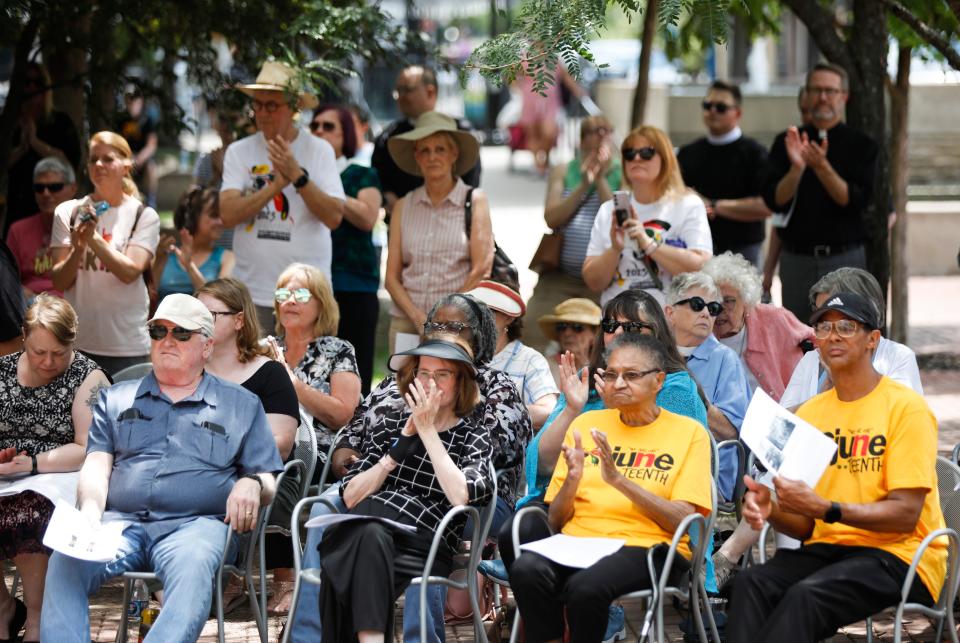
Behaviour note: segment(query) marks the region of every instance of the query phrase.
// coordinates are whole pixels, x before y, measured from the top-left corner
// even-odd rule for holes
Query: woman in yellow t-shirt
[[[620,595],[650,587],[651,574],[647,562],[647,549],[669,543],[677,526],[692,512],[708,515],[712,508],[710,484],[710,447],[708,435],[697,422],[657,407],[656,398],[665,378],[663,348],[653,337],[624,333],[610,344],[606,368],[598,376],[597,385],[607,408],[582,414],[572,423],[562,446],[563,457],[559,460],[546,494],[551,529],[571,536],[602,537],[624,540],[625,547],[585,568],[567,567],[533,552],[524,552],[512,565],[510,580],[525,626],[527,641],[559,641],[563,633],[564,609],[573,641],[601,641],[605,632],[609,603]],[[678,551],[688,560],[692,552],[685,540]]]

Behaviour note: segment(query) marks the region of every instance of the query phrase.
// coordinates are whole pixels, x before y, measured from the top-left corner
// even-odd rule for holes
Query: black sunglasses
[[[656,155],[657,151],[654,147],[650,146],[639,148],[626,148],[622,150],[622,156],[627,161],[633,161],[638,157],[645,161],[651,160]]]
[[[447,332],[455,334],[459,334],[465,329],[470,329],[471,327],[466,323],[454,321],[455,322],[426,322],[422,325],[425,333]]]
[[[729,110],[734,108],[734,106],[721,102],[702,101],[702,107],[704,111],[715,111],[719,114],[725,114]]]
[[[312,121],[309,126],[310,131],[315,133],[318,129],[322,129],[322,131],[330,133],[334,131],[336,127],[335,123],[328,121],[319,122],[315,121]]]
[[[711,317],[715,317],[719,316],[723,310],[723,305],[719,302],[714,301],[710,302],[706,302],[699,296],[693,297],[678,301],[673,305],[687,305],[695,312],[700,312],[706,307]]]
[[[623,328],[625,333],[642,333],[648,329],[651,333],[656,330],[652,325],[641,321],[620,321],[608,318],[601,321],[601,327],[605,333],[614,333],[619,327]]]
[[[560,322],[555,323],[555,328],[558,333],[563,332],[568,329],[572,330],[577,333],[582,332],[587,326],[581,323]]]
[[[53,193],[61,191],[64,187],[66,183],[61,182],[57,183],[33,183],[33,189],[36,194],[42,194],[45,190]]]
[[[151,339],[155,341],[163,340],[170,332],[174,339],[180,342],[184,342],[189,341],[192,335],[201,333],[201,330],[190,330],[177,326],[171,329],[161,325],[156,324],[148,326],[148,332]]]

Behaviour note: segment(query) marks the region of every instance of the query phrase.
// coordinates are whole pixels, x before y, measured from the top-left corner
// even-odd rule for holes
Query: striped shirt
[[[599,195],[596,190],[592,189],[581,202],[577,210],[568,222],[562,229],[563,237],[560,258],[560,266],[563,273],[582,280],[582,268],[590,238],[594,220],[601,204]],[[563,198],[567,198],[572,190],[565,188],[563,192]]]
[[[402,261],[401,281],[415,306],[423,312],[428,312],[439,299],[456,291],[464,284],[471,268],[469,241],[466,234],[464,205],[469,187],[460,178],[452,190],[436,207],[432,203],[423,185],[407,195],[400,224]],[[391,315],[399,317],[406,316],[394,302],[391,307]]]

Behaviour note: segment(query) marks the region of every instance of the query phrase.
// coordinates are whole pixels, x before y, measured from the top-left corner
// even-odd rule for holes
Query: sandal
[[[274,581],[272,588],[273,594],[267,605],[267,614],[271,616],[281,616],[286,615],[289,611],[293,592],[295,584],[293,581]]]

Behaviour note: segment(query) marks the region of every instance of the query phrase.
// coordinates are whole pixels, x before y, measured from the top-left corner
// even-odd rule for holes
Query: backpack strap
[[[474,189],[472,186],[468,191],[465,199],[464,206],[465,213],[464,214],[466,238],[470,241],[472,224],[472,196]]]

